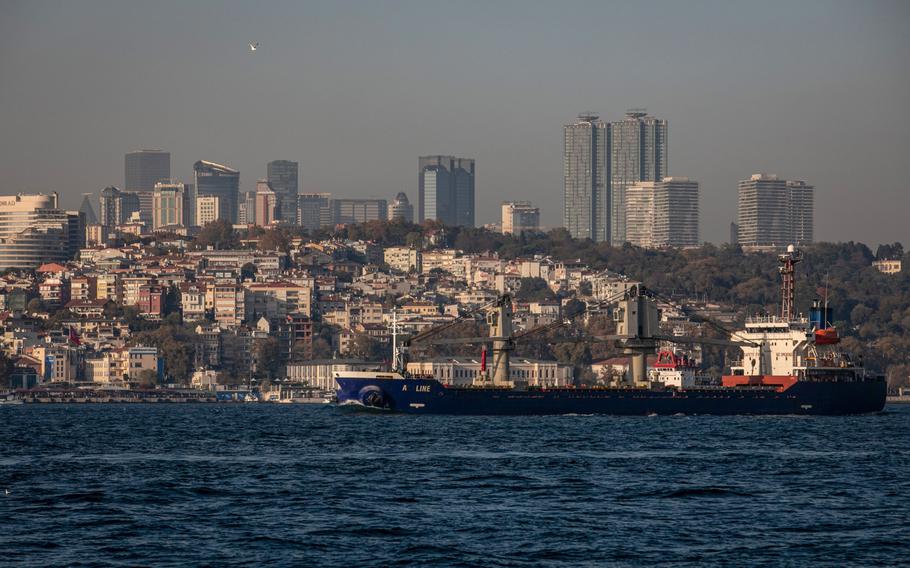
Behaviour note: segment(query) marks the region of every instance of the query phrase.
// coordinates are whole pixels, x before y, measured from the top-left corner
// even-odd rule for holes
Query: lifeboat
[[[831,345],[839,343],[839,337],[836,328],[823,328],[815,331],[815,345]]]

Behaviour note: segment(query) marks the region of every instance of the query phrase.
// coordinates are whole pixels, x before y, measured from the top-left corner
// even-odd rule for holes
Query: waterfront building
[[[610,123],[610,146],[609,173],[611,244],[618,246],[627,241],[626,235],[627,227],[626,215],[627,211],[626,188],[634,183],[642,181],[658,181],[667,176],[667,121],[648,115],[644,109],[631,109],[623,120]]]
[[[362,223],[369,221],[382,220],[386,220],[388,207],[385,199],[332,199],[330,202],[332,224],[336,225]]]
[[[750,247],[785,246],[789,244],[803,244],[812,242],[813,232],[814,187],[803,181],[788,181],[773,175],[759,173],[751,176],[749,180],[739,181],[738,215],[736,224],[738,228],[737,240],[740,245]]]
[[[163,227],[186,226],[189,212],[189,191],[185,184],[170,180],[166,180],[157,182],[153,194],[152,227],[155,231]]]
[[[202,196],[196,197],[195,210],[195,226],[203,227],[219,219],[220,207],[220,196]]]
[[[255,195],[255,203],[253,208],[255,225],[262,227],[268,227],[278,220],[279,196],[273,189],[267,180],[258,180]],[[247,214],[249,219],[249,210]]]
[[[475,227],[475,163],[473,159],[460,158],[452,156],[433,155],[419,157],[419,166],[418,223],[428,219],[434,219],[448,225]]]
[[[401,220],[407,223],[413,223],[414,219],[414,211],[413,206],[409,201],[405,192],[399,192],[396,196],[389,208],[389,220]]]
[[[36,268],[46,262],[62,262],[72,259],[85,242],[84,214],[74,211],[65,211],[58,208],[58,197],[56,193],[47,195],[41,194],[0,196],[0,270],[11,268]]]
[[[219,219],[224,219],[232,223],[236,221],[238,217],[239,183],[239,172],[225,165],[207,161],[201,160],[194,163],[195,181],[195,196],[214,196],[219,198]]]
[[[298,196],[297,224],[309,231],[314,231],[332,224],[332,212],[330,207],[331,193],[305,193]]]
[[[299,167],[298,162],[285,160],[276,160],[267,163],[267,182],[276,195],[277,211],[276,218],[287,224],[297,224],[298,175]]]
[[[610,145],[610,134],[608,126],[594,113],[584,113],[579,115],[575,123],[564,125],[564,213],[563,224],[572,236],[578,239],[590,239],[600,242],[610,240],[610,220],[609,167],[608,156]]]
[[[469,386],[483,380],[484,374],[490,372],[482,370],[482,363],[479,357],[443,357],[434,359],[408,362],[407,371],[412,374],[422,376],[430,376],[444,384],[455,386]],[[509,366],[510,380],[517,382],[524,382],[531,386],[552,387],[562,387],[573,384],[573,366],[555,361],[536,360],[514,357]]]
[[[512,202],[503,202],[502,207],[501,230],[502,234],[508,234],[519,235],[525,232],[535,232],[539,231],[539,219],[540,215],[539,208],[532,206],[530,202],[526,201],[516,201]]]

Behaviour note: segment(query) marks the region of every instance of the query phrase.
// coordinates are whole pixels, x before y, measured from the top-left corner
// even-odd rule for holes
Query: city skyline
[[[493,222],[502,199],[533,201],[541,210],[541,225],[562,226],[562,157],[556,131],[580,110],[592,109],[606,121],[620,121],[626,108],[641,107],[673,124],[671,171],[700,181],[704,241],[726,242],[729,222],[736,218],[737,182],[757,171],[774,172],[786,179],[808,179],[816,188],[816,240],[910,241],[901,212],[910,208],[900,157],[907,152],[910,123],[901,103],[910,96],[910,80],[900,70],[910,51],[902,26],[910,10],[904,3],[876,2],[862,8],[808,1],[783,12],[746,3],[708,4],[587,5],[581,24],[576,9],[561,11],[554,6],[523,6],[529,17],[505,26],[515,5],[478,6],[472,15],[457,14],[428,37],[417,24],[435,17],[441,5],[394,4],[408,10],[339,4],[284,7],[264,13],[243,4],[233,7],[231,18],[212,18],[204,6],[173,6],[164,11],[148,5],[89,3],[77,6],[5,3],[1,17],[4,83],[0,88],[7,134],[0,148],[0,165],[6,175],[6,193],[57,191],[65,208],[77,208],[81,194],[120,184],[123,153],[136,148],[160,148],[172,154],[171,177],[192,184],[192,164],[201,158],[229,164],[241,172],[241,190],[251,191],[271,159],[282,158],[300,162],[300,194],[324,192],[352,198],[391,198],[403,190],[416,202],[412,157],[438,151],[477,158],[483,172],[476,185],[476,225]],[[623,53],[634,35],[619,24],[660,11],[652,42],[638,47],[633,58]],[[478,61],[471,73],[456,80],[424,62]],[[350,47],[328,33],[327,21],[349,26],[361,41]],[[166,12],[169,29],[155,31],[143,22],[160,20]],[[243,39],[250,34],[264,40],[254,54]],[[130,58],[115,56],[111,43],[126,44]],[[449,88],[443,97],[427,89],[440,81]],[[460,42],[464,28],[472,31],[471,45]],[[354,114],[357,128],[337,128]],[[182,88],[163,92],[159,85],[176,83]],[[580,62],[595,68],[580,76]],[[877,199],[868,199],[867,187],[875,187]],[[51,88],[51,81],[66,83],[67,89]]]

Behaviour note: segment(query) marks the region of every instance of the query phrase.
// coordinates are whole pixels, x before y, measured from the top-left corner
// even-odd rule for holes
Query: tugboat
[[[705,414],[718,415],[840,415],[881,412],[887,399],[885,377],[869,374],[838,349],[839,339],[835,330],[829,326],[830,312],[815,304],[808,319],[794,316],[795,266],[803,257],[792,245],[779,258],[782,279],[780,316],[749,318],[744,330],[732,332],[730,341],[720,343],[740,347],[743,359],[731,367],[731,374],[722,377],[720,385],[700,385],[693,379],[687,379],[690,363],[666,356],[664,371],[678,372],[678,380],[650,381],[644,363],[660,341],[674,340],[660,335],[656,302],[642,286],[626,291],[614,313],[619,334],[599,339],[620,341],[631,360],[632,383],[603,387],[549,387],[512,379],[509,362],[515,343],[535,332],[512,333],[512,301],[509,295],[501,296],[486,315],[491,337],[463,339],[468,343],[492,343],[492,373],[484,373],[469,385],[444,384],[435,378],[412,376],[406,372],[405,353],[409,345],[432,334],[423,331],[395,352],[396,369],[388,373],[364,372],[336,373],[338,401],[386,411],[421,414],[509,415],[588,414],[639,415]]]

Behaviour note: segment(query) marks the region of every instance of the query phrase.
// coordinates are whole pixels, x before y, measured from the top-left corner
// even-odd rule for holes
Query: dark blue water
[[[0,407],[0,563],[19,566],[132,565],[504,566],[701,565],[896,565],[910,561],[910,406],[891,406],[883,414],[855,417],[575,417],[472,418],[366,415],[307,405],[26,405]]]

